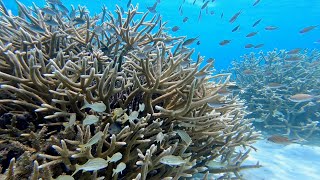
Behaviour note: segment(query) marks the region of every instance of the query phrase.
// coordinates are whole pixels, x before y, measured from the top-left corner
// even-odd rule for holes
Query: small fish
[[[70,13],[70,15],[69,15],[71,19],[74,19],[76,15],[76,10],[73,8]]]
[[[129,8],[131,4],[131,0],[129,0],[127,4],[127,8]]]
[[[304,59],[302,56],[296,55],[293,55],[285,57],[285,59],[284,60],[288,62],[296,62],[300,61]]]
[[[116,162],[120,160],[120,158],[121,160],[123,156],[120,152],[116,152],[118,153],[113,154],[111,158],[107,157],[107,161],[110,162]]]
[[[182,130],[176,130],[177,133],[184,142],[189,146],[191,144],[192,140],[190,136],[189,137],[188,133]]]
[[[251,48],[255,46],[252,44],[247,44],[246,43],[245,48]]]
[[[39,9],[44,13],[48,15],[55,16],[57,13],[55,11],[48,7],[44,7],[44,8]]]
[[[205,62],[210,63],[214,63],[215,61],[215,59],[211,58],[210,58]]]
[[[256,6],[260,1],[261,0],[256,0],[253,5],[254,6]]]
[[[215,102],[210,102],[206,104],[208,105],[208,106],[212,108],[216,108],[214,109],[218,108],[221,108],[227,105],[225,103]]]
[[[56,5],[58,6],[58,7],[61,11],[65,13],[69,13],[68,7],[67,9],[62,3]]]
[[[201,20],[201,16],[202,14],[201,10],[200,10],[198,18],[198,22]]]
[[[249,69],[247,69],[243,71],[243,74],[247,75],[251,75],[255,72]]]
[[[211,13],[209,14],[214,15],[214,11],[213,10],[209,12]]]
[[[113,171],[112,177],[116,174],[121,173],[122,175],[122,171],[126,168],[126,164],[122,162],[118,164],[115,170],[114,168]]]
[[[116,123],[112,123],[109,128],[108,131],[110,134],[116,134],[120,133],[120,132],[122,129],[120,124]]]
[[[193,6],[195,4],[196,0],[194,0],[193,2]]]
[[[259,44],[254,46],[255,49],[260,48],[264,46],[264,44]]]
[[[31,25],[28,25],[30,29],[38,33],[46,33],[46,32],[43,28],[39,26],[34,24],[29,24]]]
[[[95,144],[102,138],[103,134],[104,133],[100,131],[97,133],[91,138],[89,140],[86,144],[79,145],[79,147],[84,148],[91,146]]]
[[[227,163],[222,163],[218,161],[214,160],[213,160],[206,162],[205,165],[210,168],[224,168],[226,164]]]
[[[67,128],[68,127],[73,127],[71,126],[75,125],[76,121],[76,113],[71,113],[70,117],[68,122],[63,123],[63,126]]]
[[[276,26],[269,26],[265,27],[265,30],[269,30],[269,31],[278,29],[278,27]]]
[[[232,92],[226,88],[222,88],[218,90],[217,93],[221,96],[228,96],[232,94]]]
[[[274,143],[278,144],[287,145],[293,143],[298,143],[293,141],[295,140],[293,139],[290,140],[288,137],[286,137],[279,135],[273,135],[269,137],[268,136],[267,140]]]
[[[51,19],[43,21],[48,25],[53,26],[59,26],[58,22],[57,21],[53,19]]]
[[[99,121],[99,120],[98,116],[94,115],[87,115],[83,121],[82,125],[83,123],[83,127],[84,126],[93,124]]]
[[[95,26],[95,27],[93,31],[95,34],[100,35],[102,34],[104,30],[103,29],[100,25],[99,25]]]
[[[305,94],[301,93],[303,94],[296,94],[289,97],[288,99],[293,102],[297,102],[297,103],[310,101],[314,99],[315,97],[313,95]]]
[[[77,24],[83,24],[87,21],[79,17],[76,18],[74,18],[73,21],[74,22]]]
[[[241,13],[242,12],[240,9],[240,11],[233,15],[229,21],[231,23],[233,23],[238,17]]]
[[[138,119],[139,113],[138,111],[135,111],[131,112],[129,117],[127,118],[132,121],[133,121],[137,119]]]
[[[257,26],[261,21],[263,19],[260,19],[256,21],[252,26],[253,27]]]
[[[108,165],[108,161],[104,160],[106,159],[100,158],[96,158],[92,159],[89,159],[85,164],[81,165],[76,164],[76,169],[72,175],[72,176],[76,174],[78,171],[82,170],[86,172],[89,171],[96,171],[107,167]]]
[[[312,43],[319,44],[320,44],[320,40],[317,40]]]
[[[152,5],[154,6],[148,7],[146,8],[152,13],[156,13],[157,11],[156,12],[156,7],[158,3],[156,2]]]
[[[298,54],[301,50],[301,48],[296,48],[294,49],[293,49],[287,52],[287,54]]]
[[[197,40],[199,36],[197,37],[188,39],[182,43],[182,46],[186,46],[191,44],[196,40]]]
[[[120,116],[125,113],[126,109],[124,110],[121,108],[115,108],[113,112],[112,111],[113,117],[114,118],[116,118]]]
[[[219,42],[219,45],[222,46],[229,44],[231,41],[232,40],[221,40],[223,41]]]
[[[237,85],[229,85],[228,87],[227,85],[227,90],[229,90],[234,91],[232,92],[243,90]]]
[[[174,26],[171,30],[174,32],[178,31],[180,28],[179,26]]]
[[[63,3],[59,0],[46,0],[48,3],[53,4],[61,4]]]
[[[138,52],[137,51],[136,56],[141,59],[146,59],[147,57],[148,56],[144,53],[142,52]]]
[[[73,180],[75,179],[71,176],[69,175],[60,175],[54,180]]]
[[[181,158],[183,157],[171,155],[166,155],[168,156],[164,156],[160,158],[160,162],[163,164],[169,165],[170,166],[174,166],[178,165],[178,166],[186,163],[186,161]]]
[[[164,134],[161,132],[159,132],[156,137],[156,142],[160,144],[161,144],[164,138]]]
[[[143,112],[145,109],[145,104],[143,103],[138,105],[140,106],[139,107],[138,112]]]
[[[247,33],[246,37],[251,37],[255,36],[258,32],[252,32],[248,34]]]
[[[200,41],[196,41],[198,42],[195,44],[200,45]]]
[[[122,14],[124,14],[124,10],[122,6],[120,6],[120,10]]]
[[[231,32],[234,32],[238,30],[240,26],[239,24],[238,26],[237,26],[231,30],[233,31]]]
[[[266,87],[272,89],[277,89],[283,87],[283,85],[279,83],[271,82],[272,83],[268,83]]]
[[[96,102],[92,104],[89,104],[86,100],[85,98],[84,100],[84,105],[79,109],[81,110],[87,108],[89,108],[96,112],[104,112],[106,109],[106,105],[102,102]]]
[[[129,37],[132,37],[130,38],[135,37],[140,33],[138,32],[134,32],[130,31],[129,33]]]
[[[221,20],[222,19],[224,15],[223,11],[220,16]]]
[[[193,76],[197,79],[202,79],[209,75],[210,75],[210,74],[204,71],[202,71],[197,73]]]
[[[188,17],[186,17],[183,19],[183,23],[187,22],[188,21]]]
[[[144,52],[149,52],[153,49],[153,45],[149,44],[148,44],[144,46],[141,50]]]
[[[178,11],[181,11],[182,9],[182,5],[184,4],[181,4],[178,9]]]
[[[206,8],[209,2],[209,0],[207,1],[202,5],[201,9],[202,9]]]
[[[318,25],[314,26],[310,26],[306,27],[299,31],[299,33],[304,34],[302,33],[306,33],[316,28],[317,26]]]
[[[264,122],[264,119],[258,118],[254,118],[254,120],[252,121],[260,123]]]

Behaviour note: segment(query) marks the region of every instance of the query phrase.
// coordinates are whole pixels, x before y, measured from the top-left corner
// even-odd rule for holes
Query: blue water
[[[168,27],[179,26],[181,30],[170,33],[176,36],[182,36],[195,37],[199,35],[200,45],[192,45],[191,47],[196,49],[195,58],[198,52],[207,58],[212,57],[216,59],[215,69],[219,70],[228,68],[232,60],[239,59],[242,55],[250,52],[269,51],[275,48],[281,49],[306,48],[312,49],[319,48],[320,44],[314,42],[320,39],[319,33],[320,27],[303,35],[298,32],[305,27],[319,24],[320,15],[319,11],[320,7],[320,0],[283,0],[279,1],[269,0],[261,0],[256,6],[252,6],[255,0],[217,0],[208,4],[208,14],[206,14],[206,9],[202,9],[202,16],[200,21],[198,21],[199,13],[204,0],[196,0],[196,4],[192,6],[193,0],[185,0],[184,4],[182,0],[161,0],[156,9],[158,13],[162,16],[164,21],[168,21]],[[63,4],[67,6],[72,4],[76,7],[79,4],[87,7],[91,15],[101,12],[101,6],[106,5],[109,10],[114,10],[116,4],[123,7],[126,10],[127,1],[123,0],[67,0],[62,0]],[[142,1],[132,0],[132,4],[139,4],[139,11],[147,11],[146,7],[154,5],[155,0],[150,0]],[[3,0],[8,9],[12,9],[13,13],[17,11],[17,7],[15,1],[11,0]],[[248,43],[255,44],[265,44],[261,49],[247,49],[243,47]],[[230,24],[229,21],[234,14],[242,9],[242,12],[234,23]],[[225,39],[232,40],[230,44],[220,47],[219,42]],[[271,25],[279,27],[279,29],[272,31],[266,31],[264,28]],[[260,32],[255,36],[247,39],[245,36],[252,31]],[[32,5],[32,0],[23,0],[22,2],[28,6]],[[258,19],[262,19],[260,23],[256,27],[252,27],[253,23]],[[236,25],[240,25],[240,30],[232,33],[231,31]],[[37,5],[41,7],[46,3],[43,1],[37,1]],[[178,9],[182,3],[183,14],[181,16]],[[190,19],[185,23],[181,22],[185,16]],[[209,14],[211,11],[215,11],[214,15]],[[225,14],[222,19],[220,17],[221,13]]]

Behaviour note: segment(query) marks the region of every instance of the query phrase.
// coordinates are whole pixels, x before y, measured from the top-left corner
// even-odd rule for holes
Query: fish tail
[[[75,175],[80,169],[80,165],[76,164],[75,167],[76,165],[76,170],[74,172],[71,176]]]
[[[81,110],[87,108],[91,106],[85,98],[84,101],[84,105],[79,109]]]
[[[112,177],[116,174],[116,170],[114,168],[113,170]]]

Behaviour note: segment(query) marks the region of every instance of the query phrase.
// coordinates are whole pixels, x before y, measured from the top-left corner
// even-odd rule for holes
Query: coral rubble
[[[183,46],[185,37],[172,37],[166,33],[166,23],[156,14],[148,21],[148,13],[139,13],[137,7],[131,6],[125,14],[118,6],[114,14],[102,6],[102,14],[91,17],[85,7],[74,8],[70,11],[57,1],[48,1],[47,7],[39,8],[34,4],[30,9],[18,1],[19,16],[12,15],[1,1],[0,34],[0,116],[0,164],[3,170],[0,178],[13,179],[64,179],[177,179],[201,173],[205,179],[209,173],[227,178],[240,177],[239,170],[260,167],[260,165],[243,165],[244,160],[248,157],[253,142],[259,137],[259,133],[254,131],[249,120],[245,119],[246,112],[242,102],[236,97],[218,93],[233,84],[229,82],[230,74],[220,74],[212,75],[213,61],[200,68],[203,58],[199,55],[195,62],[191,60],[193,50]],[[223,105],[214,107],[212,103]]]

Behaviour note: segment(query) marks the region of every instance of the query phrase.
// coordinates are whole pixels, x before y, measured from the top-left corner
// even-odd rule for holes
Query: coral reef
[[[1,9],[0,26],[0,95],[0,158],[1,171],[0,178],[11,179],[146,179],[177,179],[190,177],[197,173],[201,173],[204,179],[213,174],[227,179],[233,177],[242,178],[239,173],[241,169],[261,167],[258,165],[246,165],[242,164],[253,147],[251,144],[259,137],[259,133],[254,131],[249,120],[244,118],[247,112],[239,98],[219,93],[222,89],[234,85],[229,81],[231,73],[213,75],[213,61],[200,68],[200,64],[205,59],[199,55],[195,62],[190,59],[194,51],[183,45],[185,37],[172,37],[166,33],[166,23],[156,14],[148,21],[148,13],[138,12],[138,7],[131,6],[125,14],[118,6],[114,14],[102,6],[102,14],[91,17],[85,7],[72,8],[70,12],[58,1],[48,1],[47,7],[39,8],[34,4],[32,8],[28,8],[17,0],[19,16],[12,15],[0,0]]]
[[[294,49],[289,51],[276,49],[265,54],[261,52],[257,55],[253,53],[243,56],[242,61],[233,61],[231,70],[234,74],[235,80],[242,87],[242,92],[238,93],[240,98],[245,99],[249,111],[252,113],[246,117],[254,119],[254,125],[261,130],[265,131],[267,129],[271,133],[285,134],[301,140],[309,140],[319,135],[319,125],[318,120],[320,115],[319,112],[320,107],[318,95],[320,94],[320,53],[316,50],[308,50]]]

